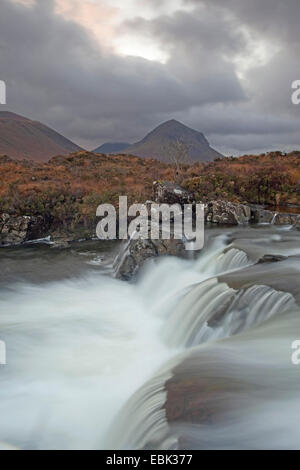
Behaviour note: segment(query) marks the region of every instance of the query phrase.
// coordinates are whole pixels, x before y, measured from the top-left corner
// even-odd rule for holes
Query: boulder
[[[125,280],[129,280],[137,273],[147,259],[154,258],[161,256],[178,256],[182,257],[186,256],[185,244],[183,240],[179,239],[172,239],[166,240],[160,239],[156,240],[137,238],[139,239],[131,239],[123,244],[123,246],[114,263],[115,278]]]
[[[258,260],[258,264],[273,262],[278,262],[286,260],[288,257],[283,255],[273,254],[267,254],[263,256]]]
[[[177,184],[166,181],[165,182],[159,181],[155,181],[153,184],[153,188],[154,200],[156,203],[175,204],[179,204],[182,206],[185,204],[190,204],[194,202],[194,197],[192,193]]]
[[[12,216],[3,212],[0,216],[0,245],[12,245],[24,243],[25,241],[34,240],[46,236],[46,228],[44,220],[42,216]]]
[[[235,225],[244,224],[249,222],[251,217],[251,211],[249,206],[242,204],[238,204],[227,201],[210,201],[205,207],[205,221],[217,224]]]
[[[298,230],[300,230],[300,216],[299,214],[296,218],[294,225],[294,229],[295,228]]]
[[[276,225],[293,225],[295,224],[297,219],[297,215],[295,214],[276,213],[274,214],[273,223]]]
[[[272,223],[274,218],[275,213],[271,211],[263,209],[262,207],[256,206],[250,206],[251,212],[251,222],[254,223]]]

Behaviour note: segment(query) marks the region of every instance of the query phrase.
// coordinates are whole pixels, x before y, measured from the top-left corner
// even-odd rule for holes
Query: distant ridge
[[[170,157],[168,154],[168,150],[175,142],[179,141],[187,147],[189,154],[189,159],[191,162],[202,161],[200,162],[211,161],[218,157],[222,157],[222,155],[211,147],[208,142],[203,133],[190,128],[183,124],[173,119],[161,124],[148,134],[140,141],[131,145],[125,149],[123,149],[123,153],[132,154],[140,157],[153,158],[157,159],[163,162],[170,162]]]
[[[30,159],[40,161],[47,161],[52,157],[59,154],[64,155],[81,150],[83,149],[57,132],[38,121],[33,121],[27,118],[8,111],[0,111],[0,155],[7,155],[13,158],[20,159]]]
[[[130,146],[130,143],[116,142],[117,143],[110,142],[106,143],[105,143],[99,147],[92,151],[95,153],[112,154],[122,152],[122,151]]]

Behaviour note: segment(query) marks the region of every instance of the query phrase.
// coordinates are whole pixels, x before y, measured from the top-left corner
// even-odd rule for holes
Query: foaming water
[[[235,335],[246,329],[260,324],[278,314],[282,314],[296,307],[293,296],[289,293],[279,292],[267,286],[255,286],[238,291],[228,287],[226,283],[221,283],[214,277],[192,288],[173,311],[171,316],[165,327],[164,335],[168,344],[175,346],[183,345],[189,347],[205,342]],[[177,328],[180,323],[181,327]]]
[[[300,377],[299,370],[290,360],[291,343],[300,330],[299,310],[288,315],[229,339],[203,345],[192,350],[190,354],[174,373],[183,383],[191,376],[201,384],[200,392],[207,393],[200,406],[198,422],[191,423],[185,422],[184,415],[181,422],[173,423],[163,438],[168,439],[177,437],[177,448],[208,449],[300,449],[300,404],[299,397]],[[206,392],[214,389],[213,393]]]
[[[295,333],[300,330],[299,310],[288,315],[231,338],[203,344],[188,350],[177,357],[177,362],[171,361],[138,391],[127,403],[113,429],[114,444],[117,448],[188,449],[300,449],[300,403],[299,398],[300,376],[298,368],[293,365],[290,359],[291,343],[295,338]],[[129,433],[125,432],[124,423],[130,422]]]
[[[293,249],[296,240],[288,235],[269,234],[261,229],[258,237],[246,230],[236,237],[239,244],[234,244],[231,233],[215,233],[209,239],[197,260],[170,258],[149,262],[135,283],[119,281],[107,275],[108,269],[102,269],[106,255],[95,251],[71,251],[56,255],[49,282],[44,272],[50,257],[49,252],[43,252],[41,261],[34,253],[32,282],[11,282],[2,286],[0,300],[0,330],[7,347],[7,366],[0,366],[0,442],[26,449],[162,448],[202,448],[243,446],[237,435],[245,424],[254,435],[267,429],[263,419],[271,419],[276,405],[290,410],[296,399],[291,389],[299,383],[289,361],[290,341],[297,330],[300,316],[289,316],[297,307],[291,293],[262,284],[234,289],[217,277],[223,273],[236,272],[253,264],[245,247],[251,245],[251,234],[255,249],[259,245],[262,253],[270,254],[268,240],[276,242],[275,253]],[[173,422],[170,410],[178,405],[169,402],[168,384],[175,380],[190,383],[191,377],[208,378],[214,388],[218,382],[219,395],[210,397],[212,409],[221,401],[224,412],[214,428],[202,421],[191,424],[183,413],[181,421]],[[233,384],[242,383],[242,389],[223,390],[219,378]],[[267,445],[276,447],[279,434],[273,434]],[[63,265],[65,275],[58,275],[59,281],[51,280]],[[10,279],[13,279],[13,261],[8,262]],[[260,398],[256,400],[255,387],[260,387]],[[16,279],[20,279],[21,267],[16,267]],[[69,275],[75,265],[76,278]],[[213,428],[219,438],[213,442]],[[30,265],[30,257],[26,260],[26,271]],[[289,412],[284,424],[288,429]],[[272,398],[266,407],[267,394]],[[196,392],[201,393],[201,382]],[[179,410],[184,401],[181,396]],[[36,282],[41,276],[43,283]],[[285,386],[287,380],[293,385]],[[290,237],[285,244],[285,235]],[[232,435],[227,433],[229,425]],[[187,385],[187,398],[190,392]]]
[[[1,368],[0,407],[0,439],[23,448],[101,448],[108,425],[129,396],[166,360],[174,353],[158,339],[162,321],[159,317],[149,316],[142,293],[132,285],[101,276],[91,276],[83,280],[52,283],[42,287],[29,285],[20,286],[15,292],[3,294],[0,301],[1,315],[1,337],[7,344],[7,365]]]

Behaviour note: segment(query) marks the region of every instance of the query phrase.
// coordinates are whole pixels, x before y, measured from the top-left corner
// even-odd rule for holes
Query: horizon
[[[299,2],[288,0],[283,7],[279,0],[258,2],[264,8],[249,8],[246,1],[231,0],[225,5],[219,0],[184,0],[155,2],[146,0],[137,4],[137,0],[125,0],[120,7],[115,0],[3,0],[0,9],[1,80],[5,81],[7,88],[7,105],[0,105],[0,110],[10,110],[18,114],[32,117],[54,129],[83,148],[93,149],[107,142],[136,142],[157,125],[173,118],[203,133],[215,149],[226,155],[256,154],[274,150],[289,151],[300,147],[299,127],[300,117],[298,109],[291,101],[291,85],[297,78],[297,54],[300,38],[291,26],[300,12]],[[25,68],[22,58],[26,55],[28,63]],[[14,63],[9,59],[12,54],[15,58]],[[49,28],[40,27],[44,22]]]
[[[96,147],[91,149],[82,147],[77,151],[95,152],[99,148],[104,145],[117,144],[121,144],[128,143],[130,146],[140,142],[142,140],[149,134],[154,131],[158,128],[172,121],[181,125],[182,126],[195,131],[201,133],[206,137],[204,133],[200,130],[194,129],[188,126],[184,123],[172,118],[158,124],[152,129],[146,132],[147,133],[135,142],[122,142],[117,140],[111,141],[102,142]],[[232,155],[227,154],[221,154],[225,157],[229,157],[233,156],[237,157],[241,157],[249,155],[253,155],[258,156],[265,153],[270,153],[278,151],[285,153],[285,151],[280,149],[273,149],[265,152],[261,151],[244,153]],[[0,109],[0,118],[2,113],[8,113],[24,119],[29,120],[33,122],[39,122],[44,125],[48,126],[47,123],[33,119],[30,117],[21,115],[7,109],[8,110],[2,111]],[[76,145],[80,147],[77,141],[73,141],[67,136],[63,135],[67,139]],[[288,151],[287,153],[298,151],[297,148],[292,148],[294,149]],[[59,129],[52,129],[57,133],[62,135],[61,133]],[[209,146],[213,147],[210,141]],[[115,153],[118,154],[118,152]]]

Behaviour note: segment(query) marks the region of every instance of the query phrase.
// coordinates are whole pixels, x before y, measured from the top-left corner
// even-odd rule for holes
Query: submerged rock
[[[47,228],[45,224],[44,220],[42,216],[12,216],[3,212],[0,216],[0,245],[11,245],[20,244],[30,240],[35,240],[44,237],[46,234]]]
[[[273,262],[277,262],[282,261],[288,258],[287,256],[275,254],[266,254],[259,259],[258,264],[265,263]]]

